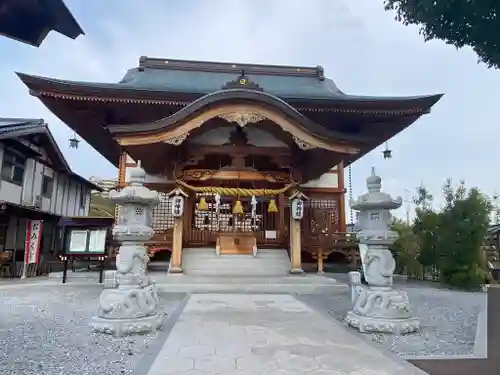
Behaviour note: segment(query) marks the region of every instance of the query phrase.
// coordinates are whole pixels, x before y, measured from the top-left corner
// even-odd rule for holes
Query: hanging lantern
[[[200,199],[198,206],[198,210],[203,211],[207,211],[208,209],[208,205],[204,196],[203,195]]]
[[[69,142],[69,147],[71,148],[78,149],[78,147],[80,142],[81,141],[77,138],[76,133],[74,133],[73,137],[68,140]]]
[[[385,148],[386,146],[385,150],[382,151],[384,159],[388,159],[392,158],[392,149],[391,151],[388,147],[388,143],[386,141]]]
[[[235,203],[233,207],[232,213],[235,214],[241,214],[243,213],[243,209],[241,201],[238,199]]]
[[[278,211],[278,207],[277,207],[275,199],[271,199],[268,205],[268,212],[271,213],[277,213]]]

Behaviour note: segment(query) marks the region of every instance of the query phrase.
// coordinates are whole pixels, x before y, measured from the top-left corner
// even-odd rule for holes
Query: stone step
[[[226,257],[227,258],[233,258],[237,257],[242,258],[284,258],[289,259],[288,252],[284,249],[259,249],[255,257],[251,254],[221,254],[218,258]],[[195,248],[183,248],[183,254],[188,254],[194,256],[198,258],[212,258],[216,257],[215,248],[205,248],[201,249]]]
[[[149,274],[155,282],[160,292],[209,293],[281,293],[304,294],[316,294],[328,292],[338,289],[348,289],[348,285],[337,282],[333,279],[315,275],[306,274],[269,277],[261,276],[208,276],[168,274],[156,274]]]
[[[215,276],[239,276],[243,275],[252,276],[283,276],[288,274],[291,266],[288,254],[285,249],[267,249],[258,252],[256,257],[244,254],[240,255],[223,255],[217,256],[214,248],[185,248],[182,254],[182,267],[186,275]]]

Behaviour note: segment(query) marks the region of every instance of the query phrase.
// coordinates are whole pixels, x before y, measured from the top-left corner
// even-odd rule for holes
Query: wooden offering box
[[[219,232],[217,239],[217,247],[220,254],[254,254],[254,248],[256,251],[256,238],[253,232]]]

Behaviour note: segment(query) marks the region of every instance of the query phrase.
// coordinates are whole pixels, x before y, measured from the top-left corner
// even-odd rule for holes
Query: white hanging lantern
[[[178,218],[183,216],[184,210],[184,197],[181,195],[176,195],[171,198],[171,213],[173,217]]]
[[[296,198],[292,200],[291,205],[291,212],[292,218],[296,220],[300,220],[303,218],[304,212],[304,201],[300,198]]]

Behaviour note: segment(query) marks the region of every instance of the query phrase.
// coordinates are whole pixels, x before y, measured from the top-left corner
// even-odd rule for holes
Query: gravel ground
[[[158,334],[120,338],[92,333],[89,324],[90,318],[96,313],[98,297],[102,288],[98,286],[75,286],[60,287],[32,286],[24,288],[4,288],[0,289],[0,356],[0,374],[5,375],[119,375],[126,375],[131,373],[134,366],[141,358],[150,343],[156,338]],[[168,314],[176,308],[183,296],[182,294],[163,294],[161,299],[162,309]]]
[[[378,343],[388,350],[405,357],[436,355],[469,355],[473,353],[477,323],[479,312],[486,308],[486,294],[481,292],[471,293],[456,291],[433,287],[426,283],[409,282],[396,284],[396,287],[407,291],[414,315],[420,318],[422,326],[421,332],[403,336],[380,334],[361,334],[367,339]],[[331,294],[315,295],[303,295],[298,297],[303,301],[324,310],[337,319],[342,321],[346,314],[351,309],[350,291],[339,291]],[[342,277],[336,276],[337,280],[342,281]]]

